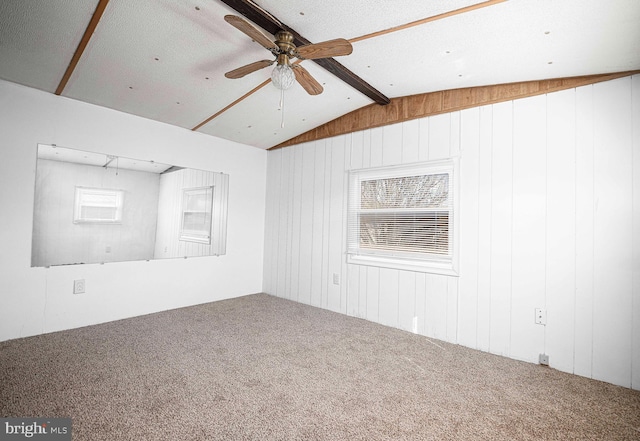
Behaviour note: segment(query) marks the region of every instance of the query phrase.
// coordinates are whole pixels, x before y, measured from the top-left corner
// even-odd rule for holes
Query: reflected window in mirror
[[[182,216],[182,222],[180,236],[180,240],[209,244],[211,243],[211,229],[213,196],[213,187],[203,187],[201,188],[194,188],[184,189],[183,193]]]
[[[123,206],[124,195],[124,191],[105,189],[76,187],[75,192],[74,217],[74,223],[86,222],[101,223],[121,223]]]

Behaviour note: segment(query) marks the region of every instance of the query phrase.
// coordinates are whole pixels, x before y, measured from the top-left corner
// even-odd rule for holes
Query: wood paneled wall
[[[532,97],[462,110],[332,137],[269,152],[264,277],[264,290],[271,294],[511,358],[537,363],[539,353],[548,353],[553,368],[640,390],[640,75]],[[454,277],[346,264],[346,174],[349,169],[431,160],[455,156],[460,157],[460,276]],[[534,324],[534,308],[547,309],[547,326]]]
[[[393,98],[388,105],[373,104],[356,110],[284,142],[271,149],[275,149],[362,130],[455,111],[545,94],[632,75],[640,72],[640,70],[624,72],[523,82],[475,87],[433,92],[416,95]]]
[[[160,175],[158,214],[158,223],[155,246],[154,258],[169,258],[217,255],[226,253],[226,193],[228,189],[228,180],[226,176],[220,173],[195,169],[183,169]],[[185,189],[214,186],[214,199],[212,217],[211,243],[208,244],[179,240],[181,228],[182,206],[183,193]],[[222,209],[220,201],[224,199],[224,216],[220,213]],[[224,235],[221,234],[220,228],[224,228]],[[217,240],[223,236],[223,240]],[[225,192],[224,196],[219,193]]]

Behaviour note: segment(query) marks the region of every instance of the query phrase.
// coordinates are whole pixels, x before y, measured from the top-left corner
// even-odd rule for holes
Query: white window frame
[[[213,223],[213,214],[214,186],[205,186],[203,187],[195,187],[183,189],[182,204],[180,215],[180,233],[179,240],[182,241],[193,242],[205,244],[211,244],[211,235]],[[208,201],[208,206],[202,211],[197,211],[197,213],[209,214],[209,223],[207,231],[199,230],[191,230],[185,229],[184,220],[186,213],[196,213],[196,211],[187,209],[187,201],[189,194],[205,193],[210,192],[210,195]]]
[[[122,220],[124,196],[124,191],[120,190],[95,188],[77,186],[75,189],[74,214],[73,223],[88,223],[111,224],[121,224]],[[115,209],[114,217],[110,219],[86,217],[83,213],[83,207],[91,207],[110,208]],[[100,201],[92,200],[92,196],[108,196],[112,198],[112,203],[107,203]]]
[[[403,165],[353,170],[349,172],[348,218],[347,225],[347,262],[351,264],[366,265],[412,271],[458,276],[458,231],[458,213],[459,189],[457,176],[458,172],[458,161],[456,157],[444,160],[433,161]],[[442,255],[412,252],[401,252],[390,250],[373,249],[360,246],[360,215],[372,212],[361,208],[361,185],[363,181],[402,177],[428,175],[433,174],[448,174],[449,189],[448,194],[449,198],[448,213],[449,225],[448,250],[446,255]]]

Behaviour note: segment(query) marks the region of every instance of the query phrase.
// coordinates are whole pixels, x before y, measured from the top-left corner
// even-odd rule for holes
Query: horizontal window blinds
[[[426,259],[450,259],[452,255],[453,195],[453,164],[439,162],[434,164],[427,163],[405,167],[357,170],[350,173],[350,187],[348,215],[348,254],[390,256],[417,260]]]

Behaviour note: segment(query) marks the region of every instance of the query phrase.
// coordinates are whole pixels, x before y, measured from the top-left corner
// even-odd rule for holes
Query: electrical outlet
[[[549,366],[549,356],[545,354],[539,354],[539,364],[546,366]]]
[[[85,293],[85,280],[83,279],[77,279],[79,280],[74,280],[73,291],[74,294],[80,294]]]
[[[538,324],[542,325],[546,325],[547,319],[547,314],[546,309],[539,308],[535,308],[535,323]]]

